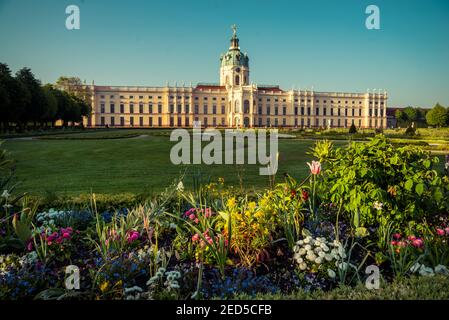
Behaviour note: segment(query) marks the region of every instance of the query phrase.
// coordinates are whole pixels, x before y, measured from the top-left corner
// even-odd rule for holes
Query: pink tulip
[[[449,235],[449,227],[447,227],[444,229],[447,235]]]
[[[400,247],[405,247],[406,245],[407,244],[403,241],[400,241],[396,244]]]
[[[417,237],[414,241],[413,239],[412,245],[417,248],[421,248],[423,245],[424,244],[422,239],[418,238]]]
[[[62,237],[65,239],[69,239],[70,237],[70,233],[66,232],[62,234]]]
[[[312,163],[307,163],[310,169],[312,175],[318,175],[321,171],[321,163],[318,161],[312,161]]]
[[[137,231],[133,230],[131,231],[130,231],[128,235],[127,240],[130,243],[136,241],[139,237],[139,233]]]
[[[445,230],[438,228],[436,230],[438,235],[443,236],[445,235]]]
[[[190,214],[189,217],[190,220],[194,220],[196,218],[195,214]]]
[[[393,241],[395,240],[391,241],[391,245],[396,246],[398,244],[397,241]]]
[[[397,233],[395,233],[394,235],[393,233],[393,238],[397,240],[399,240],[401,238],[401,234]]]
[[[195,242],[199,240],[200,238],[198,234],[196,234],[192,236],[192,241]]]
[[[413,241],[417,238],[413,235],[412,235],[408,237],[408,240]]]

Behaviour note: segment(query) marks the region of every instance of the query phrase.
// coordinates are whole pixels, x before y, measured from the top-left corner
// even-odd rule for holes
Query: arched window
[[[240,85],[240,79],[239,75],[236,75],[235,78],[235,85]]]
[[[247,78],[245,74],[244,79],[244,84],[247,84]]]
[[[229,76],[226,76],[225,79],[225,84],[229,84]]]

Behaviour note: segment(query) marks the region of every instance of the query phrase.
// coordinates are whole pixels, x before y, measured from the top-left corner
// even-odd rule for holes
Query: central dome
[[[233,24],[233,29],[234,31],[233,36],[230,40],[231,44],[228,51],[226,53],[222,54],[220,58],[221,66],[238,66],[249,67],[249,59],[247,54],[240,51],[239,43],[239,39],[237,38],[236,31],[237,27]]]
[[[239,49],[230,49],[229,51],[223,54],[222,54],[220,58],[221,66],[241,66],[248,67],[249,65],[249,58],[247,54],[245,53],[241,53]]]

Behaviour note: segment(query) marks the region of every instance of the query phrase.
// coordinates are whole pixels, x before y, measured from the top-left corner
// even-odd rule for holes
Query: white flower
[[[333,279],[334,278],[336,277],[336,274],[334,270],[330,269],[327,270],[328,272],[329,277]]]
[[[348,263],[344,262],[340,263],[339,262],[338,267],[339,269],[344,271],[347,270],[348,267]]]
[[[419,272],[420,275],[423,276],[433,276],[435,275],[433,269],[429,267],[425,267],[424,265],[421,265]]]
[[[316,256],[312,253],[313,254],[309,254],[306,256],[306,260],[307,259],[311,261],[314,262],[316,258]]]
[[[434,268],[434,272],[437,274],[449,274],[449,271],[447,267],[443,265],[440,264],[438,265]]]
[[[302,240],[300,240],[296,243],[299,245],[303,245],[304,241]]]
[[[298,254],[302,256],[302,255],[306,254],[306,250],[304,248],[300,248],[302,249],[299,249]]]
[[[417,272],[420,268],[421,267],[420,263],[416,262],[415,265],[414,263],[410,269],[411,272],[413,273]]]
[[[318,253],[318,256],[322,258],[323,258],[327,255],[322,251]]]
[[[8,190],[5,189],[2,194],[1,197],[6,198],[4,199],[9,198],[10,194],[8,191]]]
[[[184,191],[184,186],[182,181],[180,181],[177,186],[177,191],[182,191],[180,192]]]
[[[379,210],[379,211],[382,210],[383,204],[383,203],[377,201],[376,200],[373,204],[374,209]]]
[[[339,247],[338,248],[338,254],[339,254],[341,258],[345,258],[346,256],[346,254],[343,247],[341,246]]]
[[[302,241],[307,244],[309,243],[311,239],[308,237],[307,237]]]
[[[314,245],[318,247],[321,246],[321,241],[317,240],[316,240],[314,244]]]
[[[321,250],[322,248],[325,252],[329,251],[329,247],[324,243],[321,244]]]
[[[299,258],[296,260],[298,264],[300,264],[304,262],[305,261],[301,258]]]
[[[304,263],[300,263],[299,266],[300,270],[305,270],[307,267],[308,266]]]
[[[321,264],[322,262],[322,258],[318,257],[315,259],[315,263],[317,264]]]
[[[304,248],[306,248],[304,249],[308,251],[311,250],[311,246],[307,244]]]
[[[324,257],[326,261],[331,261],[332,260],[332,256],[329,254],[325,254],[325,257]]]

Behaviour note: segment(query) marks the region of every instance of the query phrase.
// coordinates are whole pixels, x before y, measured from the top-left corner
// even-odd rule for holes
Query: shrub
[[[446,177],[441,178],[432,166],[439,161],[437,157],[431,157],[429,152],[424,151],[418,147],[410,146],[396,148],[388,142],[384,136],[380,135],[365,143],[352,142],[347,148],[339,148],[334,150],[332,144],[328,142],[317,143],[313,150],[314,155],[324,162],[326,167],[320,185],[320,192],[325,202],[341,205],[346,218],[352,223],[353,227],[366,226],[375,226],[393,221],[395,225],[405,226],[410,222],[419,222],[430,212],[435,213],[444,212],[448,209],[449,189],[449,181]]]
[[[227,203],[226,207],[222,214],[231,217],[232,236],[230,245],[231,251],[237,254],[240,259],[240,264],[246,267],[252,267],[256,262],[260,262],[268,258],[268,254],[267,250],[270,244],[273,239],[271,233],[275,225],[272,220],[274,217],[261,209],[255,202],[249,201],[246,197],[241,199],[230,198]],[[225,229],[227,232],[228,228],[226,225]]]
[[[356,127],[354,123],[351,124],[353,125],[351,125],[349,130],[349,134],[353,134],[357,133],[357,131]]]
[[[304,214],[306,203],[309,199],[309,194],[308,190],[292,178],[288,176],[285,183],[277,184],[274,189],[266,192],[261,198],[259,204],[263,212],[269,217],[273,217],[272,224],[279,224],[282,234],[286,239],[290,249],[292,249],[301,236],[302,227],[305,218]]]
[[[408,126],[405,132],[405,135],[410,136],[414,136],[418,133],[416,133],[416,128],[415,128],[412,126]]]

